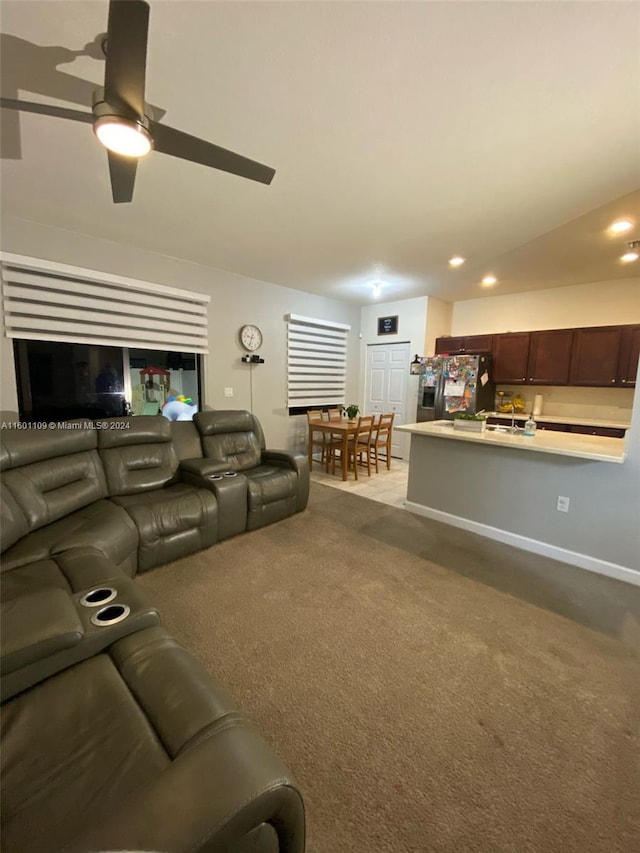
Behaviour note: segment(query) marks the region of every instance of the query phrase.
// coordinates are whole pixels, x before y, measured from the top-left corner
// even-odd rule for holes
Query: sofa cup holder
[[[209,479],[216,481],[222,480],[226,478],[230,478],[237,477],[237,472],[233,471],[228,471],[226,472],[209,475]]]
[[[116,598],[117,594],[116,588],[108,587],[100,587],[93,589],[83,595],[80,600],[80,604],[85,607],[95,607],[106,604]]]
[[[93,625],[98,626],[109,626],[123,621],[130,613],[130,606],[123,604],[110,604],[97,611],[92,615],[90,620]]]
[[[224,473],[224,477],[227,478],[237,477],[237,472],[233,471],[229,471]]]

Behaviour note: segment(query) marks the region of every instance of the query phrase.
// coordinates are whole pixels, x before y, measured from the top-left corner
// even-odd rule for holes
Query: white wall
[[[498,295],[456,302],[453,307],[451,335],[462,335],[594,326],[640,323],[640,277],[593,283],[502,296]]]
[[[418,297],[411,299],[372,304],[361,309],[361,323],[360,376],[357,398],[363,410],[369,390],[366,386],[367,380],[366,372],[367,354],[367,346],[375,344],[391,344],[409,341],[411,357],[415,354],[423,355],[428,301],[427,297]],[[417,407],[418,389],[418,376],[408,375],[406,422],[414,422]],[[378,336],[378,318],[398,315],[398,334]],[[408,455],[409,442],[403,437],[403,456]]]
[[[453,304],[430,296],[428,300],[424,347],[421,355],[428,355],[430,356],[435,354],[435,342],[438,337],[446,336],[450,334],[452,320]]]
[[[209,311],[209,353],[204,362],[204,405],[213,408],[251,409],[260,419],[269,447],[304,450],[306,443],[306,418],[288,416],[286,408],[286,356],[287,344],[285,315],[292,312],[321,319],[350,324],[352,328],[348,341],[347,399],[358,399],[360,308],[348,304],[132,247],[5,216],[2,225],[2,250],[206,293],[211,296]],[[2,349],[0,410],[17,411],[17,399],[12,344],[2,333]],[[265,338],[260,353],[266,364],[252,366],[241,363],[242,350],[238,342],[238,330],[244,323],[256,323],[261,329]],[[234,398],[224,398],[224,387],[234,388]]]

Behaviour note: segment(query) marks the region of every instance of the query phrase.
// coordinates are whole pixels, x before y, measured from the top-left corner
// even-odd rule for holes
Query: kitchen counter
[[[538,430],[533,437],[490,430],[476,433],[453,429],[453,421],[434,421],[430,422],[399,425],[394,429],[417,436],[457,441],[471,442],[489,447],[506,447],[521,451],[574,457],[596,461],[615,463],[623,463],[626,457],[626,439]],[[563,423],[569,422],[564,418],[557,421]],[[576,422],[582,424],[584,420]]]
[[[506,544],[640,585],[640,558],[638,552],[638,521],[640,510],[640,441],[635,422],[624,439],[539,429],[533,438],[507,432],[454,430],[451,420],[400,425],[395,428],[411,435],[406,508],[413,513],[487,537]]]
[[[601,419],[594,419],[565,416],[556,416],[542,414],[533,416],[536,422],[545,423],[555,423],[572,425],[590,427],[597,427],[617,429],[629,429],[631,423]],[[511,419],[511,413],[494,412],[484,412],[487,418]],[[526,412],[524,413],[516,413],[514,417],[515,421],[524,423],[530,414]]]

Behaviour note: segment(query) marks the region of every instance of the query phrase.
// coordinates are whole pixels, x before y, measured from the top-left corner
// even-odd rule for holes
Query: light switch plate
[[[557,503],[556,507],[557,511],[568,513],[569,511],[569,507],[570,501],[569,497],[562,496],[558,496]]]
[[[233,396],[233,388],[231,387],[225,387],[224,390],[224,394],[225,398],[232,398]]]

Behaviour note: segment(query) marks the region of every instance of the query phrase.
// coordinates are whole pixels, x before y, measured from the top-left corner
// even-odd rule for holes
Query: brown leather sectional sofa
[[[2,492],[0,600],[2,605],[1,673],[2,851],[6,853],[86,853],[101,850],[249,853],[301,853],[304,849],[304,811],[301,796],[289,771],[235,707],[224,688],[163,630],[158,612],[137,587],[134,575],[239,534],[282,519],[306,507],[310,477],[305,456],[267,450],[258,420],[247,411],[200,412],[192,422],[170,422],[160,416],[110,419],[96,424],[72,422],[54,429],[2,429],[0,452]]]

